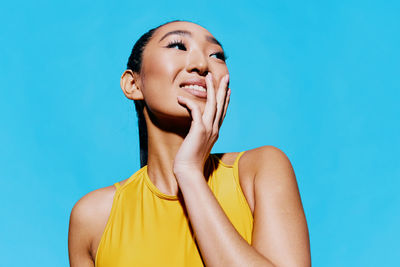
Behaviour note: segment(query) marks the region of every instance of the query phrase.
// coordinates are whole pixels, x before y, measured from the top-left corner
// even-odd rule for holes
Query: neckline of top
[[[143,168],[144,180],[146,184],[152,193],[153,193],[157,196],[163,199],[170,200],[179,200],[179,197],[176,195],[169,195],[161,192],[154,184],[150,179],[148,173],[147,166],[146,164]],[[217,163],[225,167],[230,168],[234,167],[234,163],[233,165],[228,165],[224,163],[220,160],[220,158],[213,154],[210,154],[210,158],[213,165],[215,166],[215,160],[219,162]]]
[[[169,195],[161,192],[153,183],[150,179],[148,174],[147,165],[143,166],[138,172],[131,176],[130,179],[117,189],[117,191],[127,186],[132,180],[132,178],[136,176],[135,174],[137,174],[141,173],[144,177],[144,181],[147,186],[153,194],[154,194],[160,198],[168,200],[179,200],[179,197],[176,195]],[[235,161],[232,165],[228,165],[223,162],[222,161],[219,157],[214,154],[210,154],[211,161],[215,168],[216,167],[218,166],[215,166],[216,161],[219,163],[216,165],[221,165],[227,168],[234,168],[235,164],[237,164],[237,162],[240,156],[243,152],[240,152]]]
[[[144,180],[147,186],[150,190],[153,193],[157,196],[163,199],[170,200],[179,200],[179,197],[176,195],[169,195],[161,192],[153,183],[150,179],[148,174],[147,165],[143,167],[144,175]]]

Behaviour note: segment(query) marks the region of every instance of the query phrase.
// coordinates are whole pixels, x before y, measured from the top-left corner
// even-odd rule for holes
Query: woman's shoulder
[[[90,219],[90,217],[104,210],[105,206],[109,206],[110,201],[112,202],[113,197],[116,190],[115,185],[109,186],[94,190],[88,193],[79,199],[75,204],[71,211],[71,215],[77,215],[80,217],[89,217],[85,219]],[[81,218],[84,219],[86,218]]]
[[[111,210],[114,195],[116,190],[115,186],[112,185],[89,192],[77,201],[72,209],[70,217],[69,236],[69,241],[70,251],[73,251],[79,248],[80,251],[85,250],[90,254],[92,254],[91,247],[96,238],[100,236],[105,227],[109,215]]]
[[[289,160],[285,153],[280,149],[274,146],[270,145],[266,145],[243,151],[238,163],[241,169],[245,169],[249,171],[256,171],[260,168],[262,168],[272,162],[275,166],[281,164],[288,164]],[[233,165],[241,152],[227,152],[225,153],[218,153],[214,154],[225,164],[228,165]]]
[[[237,165],[238,171],[238,177],[241,188],[252,212],[254,215],[255,205],[255,190],[254,190],[256,174],[265,173],[265,169],[273,168],[281,164],[282,158],[286,157],[282,151],[276,147],[267,145],[268,146],[263,146],[244,151],[241,155],[240,152],[232,152],[213,154],[218,157],[221,162],[226,165],[233,166],[240,155]],[[271,175],[260,175],[262,176],[267,178]]]
[[[281,177],[287,177],[291,178],[294,177],[291,165],[289,159],[281,149],[270,145],[267,145],[244,151],[238,161],[237,165],[239,176],[239,182],[253,215],[255,210],[255,188],[256,186],[264,188],[271,188],[275,185],[285,185],[287,179]],[[233,165],[240,153],[238,152],[231,152],[229,153],[221,153],[220,159],[224,164]],[[266,184],[268,186],[262,186]]]

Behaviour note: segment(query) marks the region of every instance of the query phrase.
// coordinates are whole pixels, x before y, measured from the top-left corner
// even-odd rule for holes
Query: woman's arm
[[[311,266],[311,259],[308,229],[305,215],[303,209],[296,179],[291,163],[284,153],[276,147],[268,146],[253,149],[250,161],[252,166],[246,166],[247,169],[252,167],[257,170],[254,177],[254,188],[255,200],[254,219],[252,245],[258,252],[268,258],[278,266]]]
[[[114,185],[98,189],[91,192],[82,197],[74,206],[71,213],[69,231],[68,242],[70,265],[72,267],[95,267],[95,258],[101,236],[104,231],[111,210],[115,189]]]
[[[95,266],[90,253],[90,244],[91,246],[90,230],[89,230],[91,218],[90,213],[90,206],[85,199],[82,199],[76,203],[71,212],[69,229],[68,242],[69,258],[71,267],[93,267]]]
[[[245,153],[241,158],[241,162],[251,162],[251,166],[240,166],[247,170],[254,171],[255,199],[253,236],[251,246],[241,237],[227,217],[207,184],[205,179],[201,173],[181,173],[177,178],[183,195],[190,220],[193,227],[200,250],[207,266],[311,266],[310,258],[308,232],[305,218],[294,174],[288,159],[279,149],[272,147],[262,147]]]
[[[210,72],[206,77],[207,89],[207,100],[203,115],[197,103],[187,98],[178,98],[179,103],[185,106],[190,110],[192,118],[191,127],[174,160],[174,173],[184,198],[186,208],[203,258],[207,266],[311,266],[310,260],[308,232],[294,173],[289,160],[280,150],[265,147],[252,151],[250,163],[247,169],[254,173],[255,201],[253,239],[252,246],[247,243],[236,230],[226,215],[209,187],[203,174],[204,164],[218,136],[220,126],[225,116],[229,101],[230,91],[227,76],[221,80],[216,93]]]

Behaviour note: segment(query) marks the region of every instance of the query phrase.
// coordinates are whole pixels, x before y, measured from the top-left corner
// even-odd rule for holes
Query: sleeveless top
[[[156,266],[204,266],[190,221],[184,206],[183,197],[167,195],[159,191],[149,178],[146,165],[129,178],[123,186],[117,183],[111,211],[96,254],[95,267]],[[240,152],[233,165],[225,165],[216,155],[210,155],[205,167],[210,173],[207,183],[227,216],[240,235],[250,244],[253,230],[253,216],[239,183],[238,166],[239,159],[244,152]]]

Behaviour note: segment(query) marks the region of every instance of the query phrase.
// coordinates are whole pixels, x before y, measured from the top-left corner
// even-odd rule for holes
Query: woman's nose
[[[187,71],[190,72],[196,72],[200,75],[203,76],[207,75],[208,71],[208,63],[207,59],[203,53],[198,51],[191,51],[188,56],[187,63]]]

